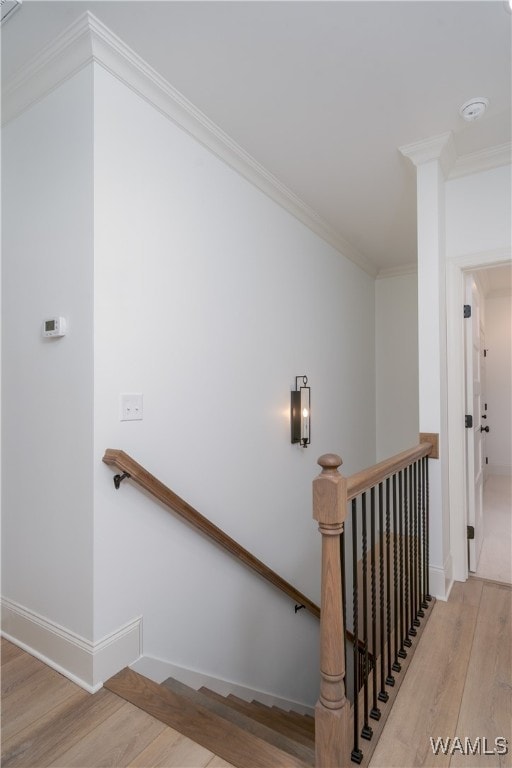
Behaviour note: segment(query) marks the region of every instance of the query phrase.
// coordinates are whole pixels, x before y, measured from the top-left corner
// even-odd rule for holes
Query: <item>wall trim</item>
[[[135,661],[142,654],[142,617],[135,618],[94,643],[31,610],[4,597],[1,600],[1,635],[62,674],[92,694],[100,689],[104,681],[124,667]]]
[[[451,553],[447,558],[443,567],[429,565],[429,584],[430,594],[437,599],[443,601],[447,601],[453,584],[452,561]]]
[[[435,159],[439,159],[445,176],[447,180],[485,171],[512,163],[512,141],[463,155],[457,155],[452,131],[399,147],[400,152],[417,166]]]
[[[418,270],[417,262],[410,262],[406,264],[383,268],[379,270],[376,276],[376,279],[385,279],[416,274]]]
[[[159,684],[170,677],[172,677],[196,690],[204,686],[223,696],[232,694],[249,702],[254,699],[268,706],[277,706],[286,710],[293,710],[299,713],[314,715],[314,706],[278,697],[260,690],[247,687],[193,670],[175,665],[168,661],[151,656],[145,655],[129,666],[133,670]]]
[[[512,163],[512,141],[504,144],[488,148],[469,154],[458,156],[452,169],[449,175],[449,179],[457,178],[474,173],[478,173]]]
[[[3,124],[12,120],[86,66],[94,62],[100,65],[212,152],[347,258],[373,277],[377,274],[377,268],[361,253],[337,232],[310,207],[275,177],[185,97],[91,13],[87,11],[73,23],[31,60],[25,64],[3,90],[2,114]]]

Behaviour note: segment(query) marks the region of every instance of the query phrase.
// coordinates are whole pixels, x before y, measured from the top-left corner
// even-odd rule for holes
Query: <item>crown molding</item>
[[[424,164],[433,160],[438,160],[440,163],[445,176],[448,176],[456,160],[456,154],[452,131],[399,147],[399,151],[406,157],[410,159],[416,167]]]
[[[512,142],[501,144],[472,153],[457,157],[455,164],[449,175],[449,179],[452,179],[475,173],[481,172],[512,163]]]
[[[405,276],[417,274],[417,262],[410,262],[410,263],[389,267],[383,268],[378,271],[376,278],[379,279],[384,279]]]
[[[283,184],[178,91],[153,68],[91,13],[87,12],[81,16],[21,69],[3,90],[2,107],[3,124],[8,123],[86,66],[92,63],[100,65],[184,130],[333,247],[374,278],[378,269],[311,208]]]
[[[432,160],[439,160],[446,179],[450,180],[474,173],[481,172],[512,163],[512,143],[509,142],[484,149],[476,152],[457,156],[452,131],[441,135],[400,147],[399,151],[411,160],[416,167]]]

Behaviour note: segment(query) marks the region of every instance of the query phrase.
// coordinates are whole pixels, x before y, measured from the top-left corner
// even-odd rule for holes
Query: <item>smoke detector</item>
[[[0,24],[4,24],[13,15],[16,10],[20,7],[22,0],[0,0]]]
[[[473,121],[479,119],[483,115],[487,108],[489,103],[488,99],[484,97],[477,97],[467,101],[460,107],[459,112],[463,119],[467,121]]]

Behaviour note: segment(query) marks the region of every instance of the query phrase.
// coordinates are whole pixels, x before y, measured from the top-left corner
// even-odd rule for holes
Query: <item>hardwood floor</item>
[[[449,766],[453,768],[512,768],[512,588],[471,577],[465,584],[455,583],[448,603],[437,601],[370,762],[370,768],[413,768],[417,766]],[[105,689],[92,696],[40,662],[2,639],[2,768],[43,768],[47,766],[94,768],[109,766],[196,768],[231,768],[230,764],[163,723]],[[430,739],[444,739],[444,745],[434,753]]]
[[[197,768],[231,768],[229,763],[105,689],[91,695],[39,661],[2,638],[1,649],[2,696],[2,768],[43,768],[47,766],[94,768],[106,766]]]
[[[437,602],[411,663],[370,764],[370,768],[412,768],[416,766],[470,766],[479,768],[512,766],[512,588],[471,577],[465,584],[455,583],[448,602]],[[430,739],[451,739],[444,755],[441,747],[435,755]],[[499,741],[495,750],[497,736],[507,740],[507,754],[499,754],[503,748]],[[474,755],[466,754],[470,749],[476,750]]]
[[[508,476],[491,476],[485,481],[483,497],[483,544],[475,576],[505,583],[512,584],[512,517],[511,513],[512,505],[512,478]]]

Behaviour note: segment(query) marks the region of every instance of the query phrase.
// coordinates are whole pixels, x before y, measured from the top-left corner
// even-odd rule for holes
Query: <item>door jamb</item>
[[[466,542],[467,532],[465,440],[464,416],[465,412],[464,381],[464,332],[462,307],[464,303],[464,272],[508,263],[512,260],[512,252],[509,248],[500,250],[463,255],[446,261],[447,340],[447,364],[448,432],[449,438],[447,447],[449,475],[450,540],[453,568],[453,579],[459,581],[466,581],[468,577],[467,546]]]

